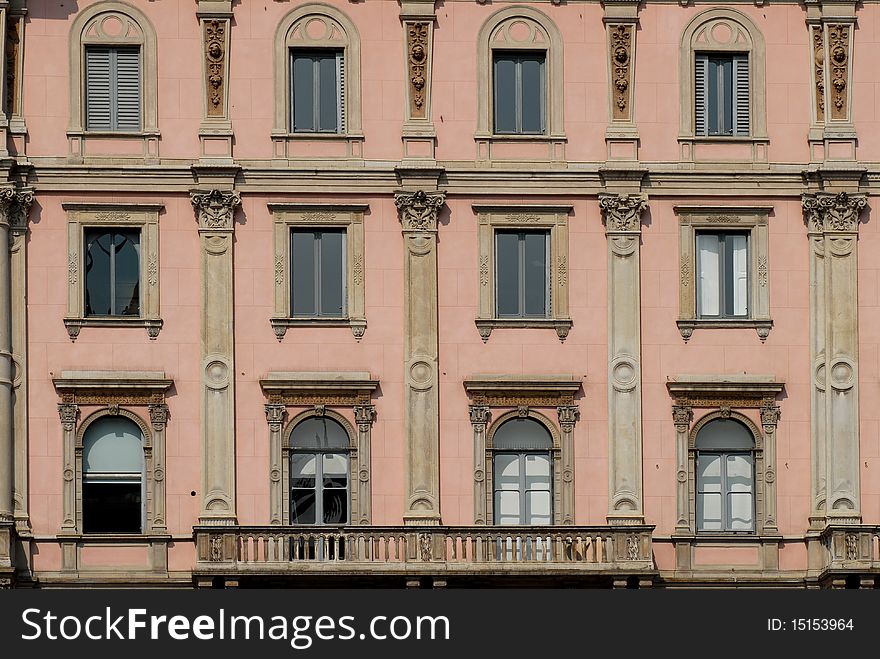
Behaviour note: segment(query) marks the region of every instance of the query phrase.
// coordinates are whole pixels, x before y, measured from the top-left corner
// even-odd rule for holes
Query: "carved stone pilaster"
[[[474,439],[474,524],[483,525],[487,523],[486,514],[488,508],[486,466],[487,457],[486,450],[486,431],[491,415],[490,408],[485,405],[470,405],[469,410],[470,420],[472,424]]]
[[[235,209],[241,202],[238,192],[214,189],[209,191],[194,191],[190,196],[198,219],[201,248],[202,293],[201,324],[201,398],[202,494],[200,524],[235,524],[235,478],[234,403],[235,399],[233,279],[233,235]]]
[[[858,380],[857,245],[859,213],[867,204],[865,195],[842,192],[838,194],[823,193],[805,194],[802,201],[810,245],[810,337],[812,373],[811,412],[813,521],[820,526],[824,523],[860,523]]]
[[[405,291],[404,298],[405,335],[404,344],[404,379],[406,390],[405,419],[405,433],[407,444],[407,493],[405,522],[409,524],[438,524],[440,519],[439,475],[439,411],[437,242],[436,234],[439,211],[445,200],[444,192],[418,190],[413,192],[405,191],[394,195],[402,226],[405,253],[404,272]]]
[[[612,121],[630,121],[631,117],[632,78],[631,74],[632,68],[633,40],[634,26],[630,24],[609,25],[610,66],[612,74]]]
[[[407,41],[407,55],[409,95],[409,117],[415,119],[423,119],[427,116],[428,74],[431,24],[427,21],[405,22]]]
[[[285,405],[277,404],[266,404],[264,409],[269,430],[270,480],[270,525],[280,525],[284,523],[283,500],[285,487],[282,482],[283,468],[281,463],[282,455],[282,429],[285,413]]]
[[[432,118],[432,85],[433,35],[435,19],[434,0],[400,0],[400,19],[404,30],[406,91],[405,98],[405,118],[402,135],[403,145],[403,159],[409,161],[434,161],[436,136]]]
[[[850,49],[852,25],[848,24],[831,24],[827,25],[828,35],[829,72],[830,92],[830,119],[835,120],[849,120],[849,84],[851,76],[850,61]]]
[[[823,30],[821,25],[815,25],[811,27],[813,60],[812,64],[813,74],[813,82],[815,98],[815,117],[817,123],[824,123],[825,119],[825,54]]]
[[[608,521],[612,524],[643,523],[641,378],[640,295],[640,219],[648,203],[644,194],[599,195],[599,203],[605,224],[608,247],[609,371],[608,403],[609,407],[609,505]]]
[[[62,443],[63,451],[63,470],[62,475],[63,479],[62,498],[62,531],[76,532],[76,489],[75,484],[76,468],[75,442],[74,437],[79,411],[78,405],[72,404],[58,404],[58,411],[64,435]]]
[[[765,486],[763,532],[767,534],[778,534],[776,484],[777,478],[776,455],[776,430],[780,415],[780,407],[776,404],[774,399],[769,399],[764,401],[760,411],[763,434],[764,447],[763,456],[764,480]]]
[[[560,439],[562,460],[561,487],[560,495],[563,515],[561,521],[563,525],[574,525],[574,496],[573,433],[575,425],[581,416],[577,405],[563,405],[556,407],[561,435]]]
[[[353,406],[357,426],[357,438],[359,470],[357,476],[358,481],[357,494],[357,500],[353,502],[353,522],[362,525],[368,525],[372,522],[371,507],[372,496],[371,491],[371,435],[372,427],[376,417],[376,407],[371,404],[361,404]]]
[[[202,84],[203,110],[199,133],[201,146],[200,159],[203,163],[220,161],[226,163],[232,163],[233,131],[229,113],[228,90],[232,21],[232,2],[228,0],[198,0],[197,14],[200,25],[202,56]]]
[[[227,36],[229,21],[223,19],[211,18],[203,21],[204,39],[204,51],[206,75],[205,83],[206,91],[206,113],[208,117],[226,117],[226,66]]]
[[[692,409],[689,405],[674,404],[672,408],[673,419],[676,431],[676,507],[677,511],[676,524],[676,534],[690,534],[690,500],[688,486],[688,435],[693,414]]]

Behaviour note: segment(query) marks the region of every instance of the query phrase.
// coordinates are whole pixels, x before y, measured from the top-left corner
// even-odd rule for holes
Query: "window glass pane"
[[[720,242],[717,234],[697,234],[697,241],[699,280],[699,289],[698,296],[699,306],[698,313],[702,316],[718,316],[720,312],[719,272],[720,266]]]
[[[321,233],[321,288],[321,303],[320,316],[344,316],[344,233],[340,231],[326,231]]]
[[[143,440],[141,430],[131,421],[125,417],[107,416],[97,420],[89,426],[83,439],[83,470],[86,475],[97,472],[120,474],[134,474],[139,477],[144,467]]]
[[[750,450],[754,448],[754,437],[744,424],[732,419],[715,419],[701,428],[697,435],[695,442],[696,447],[703,450],[743,449]]]
[[[733,64],[732,57],[727,57],[718,60],[718,68],[720,80],[719,119],[719,133],[726,135],[731,135],[733,127]]]
[[[729,530],[734,531],[749,531],[754,529],[754,510],[753,497],[751,493],[728,493],[729,518]]]
[[[549,490],[550,474],[550,459],[548,455],[544,454],[525,454],[525,472],[527,479],[529,489],[535,489],[543,487]]]
[[[344,454],[324,454],[322,466],[323,488],[347,488],[349,472],[348,456]]]
[[[507,421],[495,432],[492,439],[493,447],[497,449],[542,449],[547,450],[552,448],[552,439],[550,433],[544,425],[533,419],[527,418],[515,418]]]
[[[731,305],[730,313],[739,316],[747,316],[748,284],[748,262],[747,235],[728,235],[725,241],[731,245],[731,264],[732,268]]]
[[[716,135],[720,133],[719,120],[719,107],[721,100],[719,97],[719,71],[717,59],[711,58],[708,63],[708,86],[707,90],[708,118],[708,131],[710,135]]]
[[[519,455],[515,454],[505,454],[501,453],[495,455],[494,464],[494,470],[495,488],[499,489],[518,490],[520,484]]]
[[[513,133],[517,131],[516,118],[516,65],[512,56],[496,55],[494,67],[494,120],[496,133]]]
[[[85,315],[111,315],[111,233],[95,230],[88,230],[85,234],[85,255],[84,259],[85,281]]]
[[[728,490],[734,492],[752,492],[752,458],[751,454],[734,454],[726,456],[727,482]]]
[[[296,488],[314,488],[316,484],[316,472],[317,464],[315,454],[292,453],[291,458],[290,469],[291,487]]]
[[[300,449],[331,449],[338,448],[349,449],[349,437],[344,428],[336,421],[328,417],[310,417],[299,423],[291,433],[290,443],[292,447]]]
[[[140,235],[138,231],[118,231],[113,236],[113,241],[115,272],[114,311],[115,315],[136,316],[140,314],[139,297]]]
[[[319,79],[320,97],[319,130],[323,132],[336,132],[338,119],[338,89],[336,55],[335,51],[328,51],[317,56],[319,63]]]
[[[323,524],[344,524],[348,522],[348,494],[346,489],[325,489],[322,496],[323,510]]]
[[[697,525],[699,530],[712,531],[722,531],[721,508],[722,495],[719,493],[698,493],[696,502],[697,504]]]
[[[529,316],[545,316],[547,307],[546,303],[547,291],[547,237],[548,233],[524,233],[525,247],[524,279],[525,283],[525,314]]]
[[[290,513],[292,524],[314,524],[316,517],[316,510],[315,491],[304,489],[292,489]]]
[[[496,300],[498,316],[516,316],[520,314],[519,295],[520,288],[519,279],[519,241],[518,234],[507,232],[497,232],[496,237]]]
[[[87,533],[138,533],[142,531],[142,486],[140,482],[122,482],[116,483],[83,481],[83,530]]]
[[[293,131],[315,131],[317,127],[315,123],[315,95],[314,62],[311,54],[294,52],[292,58],[292,87]]]
[[[547,525],[552,523],[551,507],[551,493],[547,490],[540,490],[526,492],[526,504],[527,508],[525,517],[522,523],[529,524],[539,525],[543,524]]]
[[[495,523],[499,525],[516,524],[521,524],[520,509],[520,495],[519,491],[504,490],[506,491],[495,491]]]
[[[293,316],[311,316],[316,314],[315,285],[315,234],[311,231],[292,231],[291,252],[291,312]]]
[[[534,55],[521,58],[521,129],[522,133],[543,133],[543,107],[544,101],[543,78],[543,56]]]

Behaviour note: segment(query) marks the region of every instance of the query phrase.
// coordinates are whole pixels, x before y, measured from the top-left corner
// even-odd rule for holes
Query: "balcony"
[[[820,577],[820,582],[833,587],[863,587],[872,588],[880,575],[880,526],[860,525],[829,525],[821,534],[821,545],[825,554],[824,558],[825,568]]]
[[[464,577],[511,578],[523,580],[542,580],[548,577],[569,578],[580,581],[593,578],[651,580],[656,573],[652,557],[651,526],[603,527],[387,527],[361,526],[327,529],[295,527],[199,527],[195,528],[198,556],[197,577],[221,576],[236,579],[266,577],[323,576],[415,579],[426,576],[442,580]]]

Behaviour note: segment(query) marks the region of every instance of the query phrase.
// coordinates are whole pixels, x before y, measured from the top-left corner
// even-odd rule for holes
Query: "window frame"
[[[357,477],[358,471],[353,468],[352,447],[355,443],[352,439],[352,433],[332,415],[328,415],[325,410],[324,415],[316,414],[299,418],[296,424],[289,427],[286,452],[287,470],[288,503],[286,520],[288,524],[300,526],[313,526],[317,528],[330,528],[350,525],[352,521],[352,496],[353,478]],[[328,523],[318,520],[323,518],[323,496],[325,489],[319,474],[323,477],[323,459],[324,455],[341,455],[345,457],[347,468],[347,484],[345,489],[347,504],[347,510],[346,521],[339,523]],[[315,520],[314,524],[294,523],[291,516],[293,507],[293,486],[291,480],[292,462],[295,455],[315,455],[316,470],[315,475]],[[300,448],[292,445],[291,438],[297,427],[307,420],[314,418],[328,418],[339,424],[348,439],[348,444],[347,448],[318,449]],[[357,450],[355,446],[355,455]]]
[[[769,155],[769,143],[766,124],[766,86],[765,77],[766,59],[764,39],[759,27],[741,11],[731,8],[715,8],[700,12],[682,31],[679,64],[679,87],[680,127],[678,139],[680,161],[692,163],[736,163],[741,166],[767,167]],[[696,118],[696,63],[698,54],[715,55],[745,55],[748,59],[749,85],[749,135],[702,135],[697,133]]]
[[[360,38],[357,28],[347,15],[335,8],[321,3],[309,3],[292,10],[279,22],[274,39],[274,120],[272,133],[273,159],[306,160],[361,160],[364,137],[361,122]],[[342,91],[341,124],[336,132],[319,132],[293,131],[292,84],[292,53],[294,49],[311,50],[333,49],[343,52],[343,80],[338,83]],[[307,33],[305,25],[316,22],[324,24],[323,34]],[[341,148],[327,146],[327,142],[342,142]],[[317,152],[328,155],[313,155]]]
[[[165,209],[163,204],[85,202],[67,201],[62,203],[62,208],[67,212],[68,256],[67,270],[68,292],[67,312],[63,321],[71,340],[75,341],[83,327],[145,327],[150,339],[156,339],[163,325],[160,313],[159,285],[160,281],[159,236],[159,213]],[[94,230],[135,229],[140,230],[140,253],[139,276],[140,312],[138,316],[86,316],[85,311],[85,240],[87,231]]]
[[[155,29],[145,14],[132,5],[114,0],[102,0],[78,12],[72,24],[69,39],[70,90],[69,94],[68,159],[74,162],[82,162],[87,158],[126,158],[152,163],[158,162],[160,137],[158,125],[158,73],[157,40]],[[137,47],[140,51],[140,121],[138,130],[88,129],[86,121],[86,49],[93,46],[114,48]],[[104,140],[131,141],[133,145],[130,153],[102,155],[102,144]],[[103,25],[108,19],[121,21],[123,37],[104,30]],[[137,143],[141,144],[140,152],[136,151]]]
[[[765,472],[764,437],[756,424],[744,414],[738,411],[721,410],[708,412],[695,422],[688,435],[688,468],[690,527],[697,536],[745,536],[754,537],[764,533],[766,492],[764,479],[758,477]],[[697,461],[700,453],[709,454],[749,454],[752,458],[753,527],[749,530],[701,530],[697,510],[697,495],[699,484],[697,469]],[[753,437],[754,447],[751,451],[733,450],[729,451],[719,450],[701,451],[696,442],[699,433],[707,424],[720,419],[740,422]],[[724,502],[721,510],[726,510]]]
[[[747,267],[751,261],[751,239],[750,232],[734,231],[712,231],[696,230],[694,234],[696,243],[695,250],[695,292],[696,316],[701,319],[730,320],[743,320],[750,318],[751,308],[751,281],[754,275],[751,267]],[[700,272],[702,272],[701,253],[699,246],[699,238],[706,235],[720,236],[719,244],[723,246],[723,250],[719,251],[718,283],[719,314],[706,314],[701,307],[702,289]],[[746,314],[727,313],[728,289],[736,286],[736,275],[732,264],[728,264],[727,237],[741,236],[746,238],[747,283],[746,288]]]
[[[367,324],[365,312],[365,284],[366,276],[364,242],[364,215],[369,209],[368,204],[329,204],[270,202],[268,207],[273,216],[274,250],[274,312],[269,321],[278,340],[283,340],[288,328],[305,326],[338,327],[349,326],[356,339],[360,340],[364,335]],[[342,316],[291,316],[291,303],[292,299],[291,236],[294,229],[309,229],[313,230],[332,229],[344,231],[344,282],[345,308]]]
[[[552,253],[551,248],[551,232],[545,229],[524,231],[524,230],[495,229],[494,233],[495,267],[494,279],[495,291],[495,317],[501,319],[517,319],[548,318],[552,307],[551,274]],[[502,314],[498,306],[500,277],[498,271],[499,264],[498,253],[498,237],[504,234],[517,236],[517,247],[518,307],[517,314]],[[526,293],[527,289],[526,276],[528,270],[526,262],[526,241],[523,237],[528,234],[544,236],[545,260],[543,289],[544,293],[544,311],[540,314],[529,314],[526,310]]]
[[[492,48],[492,95],[491,103],[493,135],[519,135],[523,136],[534,135],[539,136],[547,134],[547,86],[546,82],[547,56],[547,49],[530,50],[522,49],[509,51],[498,48]],[[522,126],[522,103],[525,96],[522,81],[522,65],[525,60],[531,58],[537,59],[540,54],[539,95],[541,99],[540,108],[540,129],[536,131],[525,131]],[[499,59],[506,57],[512,58],[515,68],[514,112],[516,125],[513,131],[502,131],[498,129],[498,83],[497,68]]]
[[[770,276],[769,257],[769,219],[773,206],[729,206],[675,205],[673,209],[679,220],[679,312],[677,326],[683,339],[687,341],[696,329],[734,329],[753,328],[762,342],[766,340],[773,325],[769,305]],[[700,317],[697,297],[699,273],[697,265],[697,234],[714,233],[736,233],[748,235],[748,296],[747,303],[748,315],[744,317]]]
[[[346,286],[347,272],[347,230],[329,227],[290,227],[290,234],[291,245],[289,251],[291,260],[290,267],[291,276],[290,287],[290,307],[292,319],[327,318],[342,319],[346,317],[348,291]],[[293,255],[293,240],[296,233],[314,233],[321,237],[313,240],[314,258],[314,284],[315,314],[294,314],[294,307],[295,289]],[[328,233],[341,234],[341,241],[342,257],[341,261],[342,269],[340,280],[341,289],[342,309],[340,314],[326,313],[323,309],[323,286],[322,282],[323,236]]]
[[[136,134],[140,132],[143,119],[143,53],[142,46],[84,44],[85,75],[83,76],[84,84],[83,96],[84,100],[84,115],[86,130],[90,133],[102,133],[100,132],[127,134]],[[110,77],[108,81],[109,88],[110,124],[107,128],[89,128],[90,119],[88,110],[90,93],[90,89],[88,85],[89,74],[88,53],[99,49],[105,49],[109,51],[108,65]],[[119,127],[118,110],[119,106],[118,61],[120,51],[134,51],[137,50],[138,72],[138,127],[129,129]]]
[[[115,251],[110,251],[110,289],[109,294],[111,301],[111,314],[103,314],[89,313],[85,296],[88,292],[89,274],[84,262],[83,267],[84,274],[83,291],[84,295],[83,306],[84,317],[91,319],[100,318],[140,318],[143,305],[143,295],[138,285],[138,314],[134,315],[130,314],[112,313],[116,294],[116,273],[115,269],[116,261]],[[114,242],[113,237],[124,231],[137,232],[138,238],[138,251],[140,251],[140,239],[142,231],[139,227],[125,229],[118,227],[97,228],[88,226],[83,226],[83,258],[86,262],[90,253],[87,247],[89,235],[93,233],[110,234],[112,246]],[[141,257],[138,253],[138,272],[139,284],[141,277]]]
[[[552,19],[541,11],[528,7],[516,6],[500,9],[487,18],[481,27],[477,39],[477,126],[474,136],[477,162],[533,161],[543,163],[564,163],[566,158],[565,151],[566,140],[564,121],[564,44],[561,33]],[[495,129],[495,55],[495,51],[512,52],[545,51],[543,72],[544,88],[543,133],[498,133]],[[518,24],[527,26],[527,34],[523,35],[518,28],[511,33],[511,28]]]
[[[288,102],[289,124],[291,134],[320,134],[324,135],[345,134],[345,79],[344,72],[345,60],[344,56],[345,52],[344,48],[320,48],[292,47],[289,49],[290,57],[289,72],[290,78],[289,82],[290,98]],[[313,127],[309,130],[297,130],[295,126],[295,85],[294,64],[297,53],[301,55],[308,54],[312,56],[313,68],[313,90],[314,94],[312,112]],[[336,126],[334,130],[321,130],[320,125],[320,111],[321,87],[323,83],[318,62],[314,57],[321,52],[331,53],[335,55],[336,66],[335,87],[336,111]],[[314,129],[315,120],[318,124],[318,130]],[[339,75],[342,69],[343,75]]]
[[[569,276],[568,272],[569,254],[569,237],[568,218],[573,207],[569,205],[493,205],[473,204],[472,208],[478,220],[478,313],[475,324],[484,342],[488,340],[495,328],[551,328],[555,330],[559,339],[564,342],[573,324],[569,314]],[[549,293],[546,315],[542,317],[515,317],[499,316],[497,312],[497,302],[496,232],[505,230],[524,232],[545,231],[549,233]]]

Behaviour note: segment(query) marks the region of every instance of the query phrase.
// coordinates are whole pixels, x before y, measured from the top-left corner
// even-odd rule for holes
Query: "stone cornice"
[[[369,405],[372,393],[379,387],[379,381],[372,378],[369,372],[271,372],[260,380],[260,386],[271,405],[365,405]]]
[[[574,406],[574,397],[581,389],[583,380],[573,375],[500,375],[476,374],[464,380],[463,384],[472,401],[472,405],[496,407],[514,407],[523,405],[544,406]]]
[[[677,405],[689,404],[700,407],[699,402],[709,399],[724,400],[734,398],[746,401],[753,400],[758,403],[767,399],[773,399],[784,390],[785,383],[777,380],[771,375],[725,375],[719,376],[697,375],[678,375],[666,383],[668,391],[676,400]]]

